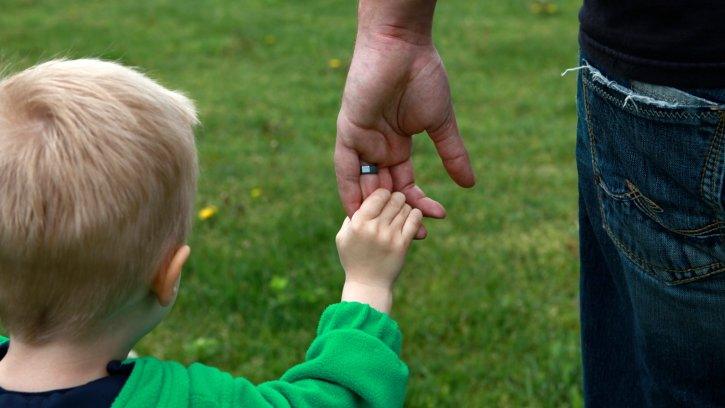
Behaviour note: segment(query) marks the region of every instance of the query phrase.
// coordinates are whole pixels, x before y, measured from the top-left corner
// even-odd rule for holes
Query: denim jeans
[[[577,165],[579,174],[581,267],[580,297],[585,399],[588,407],[698,407],[725,406],[725,221],[723,181],[725,174],[725,90],[684,90],[658,86],[612,77],[585,63],[579,74],[577,103],[578,111]]]

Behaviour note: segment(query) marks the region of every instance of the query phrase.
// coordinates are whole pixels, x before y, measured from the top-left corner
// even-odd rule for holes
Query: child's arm
[[[422,213],[418,210],[411,210],[402,194],[378,190],[369,197],[351,219],[346,219],[337,237],[337,245],[346,276],[341,303],[328,307],[321,318],[317,335],[306,355],[306,361],[290,369],[278,380],[265,383],[246,393],[241,402],[254,406],[295,407],[376,407],[395,408],[403,405],[408,375],[407,366],[400,359],[401,336],[398,326],[387,314],[392,304],[392,287],[403,265],[406,252],[421,223]]]
[[[352,219],[346,219],[336,239],[341,261],[346,274],[346,279],[342,295],[342,301],[355,301],[367,304],[384,313],[389,313],[392,303],[392,289],[404,263],[404,257],[411,242],[421,224],[422,214],[420,210],[413,209],[405,203],[405,196],[399,192],[391,194],[383,189],[379,189],[366,199],[359,210],[353,215]]]
[[[408,376],[407,366],[399,357],[402,337],[397,324],[386,313],[392,305],[392,287],[403,265],[404,257],[410,244],[420,225],[422,215],[405,204],[403,194],[378,190],[369,197],[351,219],[345,221],[337,237],[338,248],[346,276],[341,303],[329,306],[321,317],[316,337],[307,351],[304,362],[289,369],[280,379],[256,386],[244,378],[236,378],[215,368],[193,363],[187,370],[185,378],[176,371],[185,371],[179,363],[163,364],[163,378],[156,383],[145,381],[140,386],[149,388],[148,394],[158,393],[158,383],[169,382],[182,391],[178,401],[165,401],[167,406],[311,407],[318,408],[347,407],[366,407],[395,408],[403,406]],[[114,406],[135,406],[126,404],[139,390],[125,388]],[[139,360],[134,371],[144,372],[144,360]]]

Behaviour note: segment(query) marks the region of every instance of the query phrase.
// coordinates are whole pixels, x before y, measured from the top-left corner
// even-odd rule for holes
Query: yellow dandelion
[[[264,42],[268,45],[274,45],[277,41],[276,37],[273,35],[268,35],[264,37]]]
[[[257,187],[250,189],[250,194],[251,198],[256,199],[262,196],[262,189],[258,187]]]
[[[537,2],[534,2],[530,4],[530,11],[535,14],[539,14],[543,12],[543,6],[541,3]]]
[[[210,205],[201,209],[198,214],[199,219],[203,221],[207,220],[213,217],[217,214],[218,210],[217,206]]]
[[[546,13],[551,14],[552,14],[556,13],[557,9],[557,5],[553,3],[547,3],[545,6]]]
[[[342,63],[340,59],[335,58],[328,60],[328,66],[333,69],[337,69],[341,67],[342,65]]]

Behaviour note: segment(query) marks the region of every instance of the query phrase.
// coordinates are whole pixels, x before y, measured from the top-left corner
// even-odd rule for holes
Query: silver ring
[[[377,165],[371,164],[364,164],[360,166],[360,174],[363,175],[374,174],[378,174],[378,169]]]

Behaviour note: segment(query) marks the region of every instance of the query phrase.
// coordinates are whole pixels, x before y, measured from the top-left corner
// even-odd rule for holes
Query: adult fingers
[[[445,120],[437,129],[428,130],[428,134],[433,141],[445,168],[451,178],[458,184],[463,187],[472,187],[475,183],[475,177],[470,162],[469,156],[459,132],[455,114],[451,105],[450,112]]]
[[[402,193],[398,192],[393,192],[388,202],[382,210],[378,218],[382,225],[389,225],[405,204],[405,197]]]
[[[417,240],[421,240],[426,238],[428,233],[427,230],[423,224],[421,223],[420,227],[415,236],[416,241]]]
[[[378,168],[378,174],[372,174],[360,175],[359,182],[363,200],[379,188],[382,188],[391,191],[393,186],[389,169],[386,167]],[[362,167],[364,162],[360,162]]]
[[[381,212],[388,202],[389,202],[391,195],[390,191],[383,189],[378,189],[371,194],[363,203],[358,211],[354,214],[353,219],[358,218],[365,220],[370,220],[379,216]]]
[[[424,216],[434,218],[445,218],[446,214],[444,207],[439,203],[427,197],[425,193],[415,184],[413,170],[412,162],[410,159],[406,161],[390,168],[393,184],[393,190],[402,192],[406,196],[406,200],[412,207],[420,209]]]
[[[353,121],[349,120],[342,108],[338,115],[337,124],[337,134],[335,152],[335,166],[339,192],[343,206],[348,216],[352,216],[361,205],[364,198],[360,183],[360,159],[363,158],[372,163],[383,163],[388,153],[386,139],[380,132],[355,125]],[[379,186],[373,186],[371,193]],[[373,180],[372,184],[377,183]]]
[[[345,211],[350,218],[360,208],[363,198],[360,183],[360,164],[357,153],[352,149],[346,146],[338,140],[336,144],[334,156],[335,168],[339,194]]]

